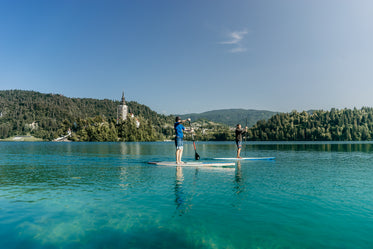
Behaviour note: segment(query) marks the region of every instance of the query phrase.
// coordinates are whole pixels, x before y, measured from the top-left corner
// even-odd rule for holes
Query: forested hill
[[[102,100],[86,98],[69,98],[59,94],[45,94],[33,91],[13,90],[8,90],[4,91],[0,91],[0,110],[6,119],[21,119],[29,121],[39,120],[41,121],[46,117],[55,119],[57,121],[62,121],[66,119],[89,118],[87,117],[103,116],[109,118],[116,118],[116,110],[120,102],[106,99]],[[130,112],[137,116],[141,116],[156,122],[158,118],[164,118],[164,115],[160,115],[146,106],[133,101],[126,102]]]
[[[34,132],[36,136],[51,140],[57,136],[62,135],[57,133],[67,132],[64,129],[83,120],[87,121],[92,118],[99,117],[108,122],[116,122],[117,108],[119,101],[82,98],[70,98],[57,94],[45,94],[33,91],[13,90],[4,90],[0,92],[0,138],[4,138],[15,135],[22,135],[27,133],[31,129],[29,125],[35,121],[39,128]],[[165,123],[172,123],[174,119],[170,116],[166,116],[158,114],[146,106],[133,101],[126,103],[131,113],[151,123],[152,126],[160,127]]]
[[[276,114],[267,121],[259,121],[254,127],[250,128],[248,136],[250,140],[259,141],[352,141],[371,140],[373,137],[373,108],[365,107],[361,109],[332,109],[329,111],[322,110],[309,112],[296,112]]]
[[[234,109],[224,109],[222,110],[217,110],[200,113],[195,113],[180,115],[183,119],[190,117],[192,120],[205,119],[215,122],[222,123],[230,126],[234,126],[239,123],[246,126],[246,118],[248,127],[253,126],[257,121],[262,120],[267,120],[274,115],[278,113],[276,112],[261,110],[256,110]]]
[[[129,118],[125,121],[117,122],[117,107],[120,101],[79,98],[70,98],[57,94],[45,94],[32,91],[12,90],[0,91],[0,139],[6,138],[17,135],[31,135],[48,141],[64,135],[70,130],[72,135],[69,139],[73,141],[152,141],[172,139],[174,134],[173,128],[174,116],[160,115],[146,106],[133,101],[127,102],[130,112],[134,114],[136,118]],[[319,110],[306,112],[276,113],[264,111],[243,110],[235,109],[208,112],[194,116],[193,114],[187,115],[194,121],[202,117],[213,121],[225,123],[232,126],[238,123],[245,124],[247,116],[249,128],[252,121],[248,113],[256,113],[255,119],[260,120],[248,130],[248,139],[255,141],[350,141],[371,140],[373,136],[373,108],[365,107],[360,109],[332,109],[328,111]],[[234,131],[230,127],[212,122],[193,122],[192,126],[196,129],[194,138],[198,140],[234,140]]]

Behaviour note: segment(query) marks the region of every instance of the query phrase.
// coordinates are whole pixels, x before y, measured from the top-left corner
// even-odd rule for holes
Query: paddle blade
[[[195,160],[199,160],[200,158],[199,154],[197,153],[196,148],[195,141],[193,141],[193,144],[195,152]]]

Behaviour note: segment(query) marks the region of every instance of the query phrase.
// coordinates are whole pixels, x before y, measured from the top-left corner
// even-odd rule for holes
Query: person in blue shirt
[[[176,163],[179,164],[183,164],[183,162],[181,160],[183,152],[183,131],[192,132],[192,130],[190,129],[186,129],[183,125],[182,123],[184,123],[187,121],[191,122],[191,119],[189,118],[185,120],[181,120],[181,118],[177,116],[174,124],[175,134],[176,158]]]

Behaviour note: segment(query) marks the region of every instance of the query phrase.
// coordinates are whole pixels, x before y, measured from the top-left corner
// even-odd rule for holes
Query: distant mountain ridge
[[[222,109],[220,110],[214,110],[201,113],[194,113],[178,115],[183,119],[186,118],[190,118],[194,121],[202,119],[206,119],[214,122],[221,123],[231,126],[234,126],[239,123],[246,126],[246,118],[248,127],[252,127],[254,125],[260,120],[267,120],[277,113],[272,111],[263,110],[243,109]]]

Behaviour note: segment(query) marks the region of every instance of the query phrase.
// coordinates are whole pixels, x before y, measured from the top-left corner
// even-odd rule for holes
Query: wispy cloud
[[[240,43],[246,34],[248,34],[249,33],[245,30],[246,31],[235,31],[228,34],[228,35],[230,38],[230,40],[222,42],[220,43],[223,44],[236,44]]]
[[[231,45],[234,47],[229,50],[232,53],[239,53],[244,52],[248,49],[244,48],[243,41],[248,32],[247,30],[243,30],[241,31],[236,31],[228,33],[228,38],[226,41],[220,42],[220,44],[225,45]]]
[[[228,50],[232,53],[241,53],[247,51],[247,49],[243,47],[237,47],[235,48],[234,48],[230,50]]]

